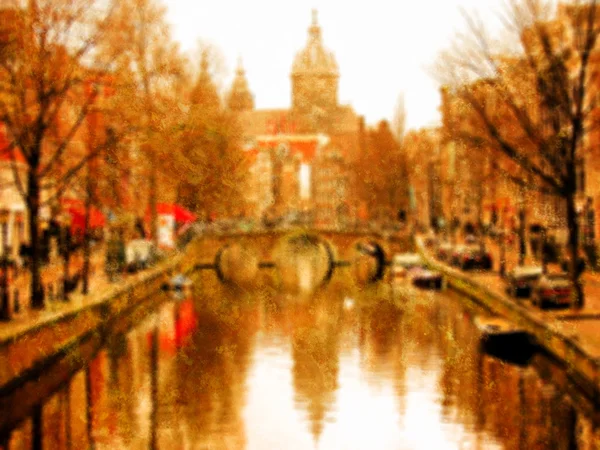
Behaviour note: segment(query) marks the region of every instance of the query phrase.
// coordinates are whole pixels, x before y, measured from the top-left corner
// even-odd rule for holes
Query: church
[[[248,183],[248,215],[258,219],[269,217],[276,219],[299,220],[323,227],[347,225],[355,216],[358,206],[352,195],[353,171],[349,169],[354,163],[360,149],[361,136],[364,130],[364,118],[358,116],[350,106],[338,104],[339,69],[334,55],[324,47],[316,11],[313,9],[312,22],[308,30],[308,39],[305,47],[296,54],[291,70],[291,109],[255,109],[253,95],[248,85],[243,67],[239,64],[227,100],[228,107],[238,113],[242,129],[245,149],[251,164]]]

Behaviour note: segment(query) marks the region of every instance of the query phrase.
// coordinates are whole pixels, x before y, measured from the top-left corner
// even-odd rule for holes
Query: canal
[[[392,288],[387,281],[365,287],[355,284],[351,268],[338,270],[328,285],[313,292],[308,290],[286,291],[274,288],[267,272],[255,286],[242,289],[221,284],[210,270],[198,273],[193,293],[177,298],[163,292],[164,302],[134,328],[113,338],[91,360],[13,430],[3,447],[13,449],[246,449],[250,450],[291,449],[555,449],[594,448],[595,412],[559,368],[546,357],[538,354],[528,366],[513,365],[480,353],[473,318],[482,312],[453,292],[419,291],[406,284]]]

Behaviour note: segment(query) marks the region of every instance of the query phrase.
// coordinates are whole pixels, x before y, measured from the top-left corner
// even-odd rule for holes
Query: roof
[[[310,162],[315,158],[317,150],[322,142],[323,137],[319,135],[291,134],[282,134],[280,135],[260,135],[256,137],[255,146],[246,149],[246,153],[251,160],[256,157],[257,153],[261,150],[277,150],[281,149],[287,152],[290,156],[300,155],[302,162]]]
[[[260,109],[256,110],[248,110],[240,112],[238,118],[241,127],[245,135],[277,134],[284,133],[292,134],[296,133],[302,120],[302,117],[295,115],[291,109]],[[331,111],[332,117],[332,125],[331,129],[323,130],[332,135],[347,136],[355,137],[358,133],[360,129],[360,119],[351,106],[340,106]]]
[[[255,110],[240,112],[239,119],[244,134],[248,135],[275,134],[284,131],[293,130],[294,124],[290,117],[290,111],[287,109],[268,109],[264,110]]]
[[[358,133],[360,126],[360,119],[352,107],[348,105],[342,105],[337,107],[335,113],[336,117],[335,118],[334,131],[337,133]]]

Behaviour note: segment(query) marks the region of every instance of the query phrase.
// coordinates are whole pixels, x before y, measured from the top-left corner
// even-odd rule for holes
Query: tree
[[[482,23],[473,17],[467,16],[468,30],[440,60],[440,76],[471,111],[478,122],[470,131],[462,133],[462,137],[489,149],[506,162],[504,174],[516,184],[528,190],[552,196],[564,202],[568,232],[568,246],[571,257],[570,275],[575,287],[577,306],[583,306],[584,299],[577,262],[580,248],[576,198],[579,191],[578,180],[585,136],[595,125],[591,119],[595,100],[591,86],[595,72],[593,60],[599,29],[596,0],[559,5],[556,16],[552,16],[550,6],[541,0],[510,0],[505,20],[508,30],[514,33],[511,52],[497,48],[485,32]],[[484,88],[487,95],[477,95]]]
[[[115,88],[119,103],[124,110],[125,121],[131,132],[131,138],[138,149],[132,161],[134,165],[138,162],[146,169],[138,173],[138,181],[148,180],[148,203],[151,220],[150,226],[153,239],[157,241],[157,196],[167,186],[158,186],[160,173],[159,164],[162,156],[170,156],[173,149],[167,146],[173,142],[172,136],[176,131],[173,124],[179,110],[179,96],[186,81],[185,61],[176,43],[172,40],[169,27],[165,18],[165,8],[156,0],[120,0],[109,34],[109,38],[101,53],[104,61],[110,62],[117,79]]]
[[[439,145],[439,134],[437,129],[422,128],[417,130],[411,130],[404,136],[402,150],[403,162],[406,167],[406,183],[411,189],[409,202],[413,224],[437,226],[439,217],[444,216],[442,209],[442,200],[440,194],[442,182],[446,181],[440,176]],[[447,218],[453,214],[446,214]]]
[[[45,201],[51,200],[69,184],[89,159],[94,157],[101,149],[82,153],[75,142],[97,96],[97,92],[89,81],[94,78],[89,68],[95,61],[94,49],[103,38],[114,7],[112,2],[88,0],[39,0],[30,2],[26,8],[20,8],[20,2],[15,1],[13,7],[4,9],[1,13],[12,15],[12,21],[2,21],[5,39],[0,42],[0,120],[7,128],[15,183],[27,206],[31,252],[31,305],[35,308],[44,308],[44,301],[40,275],[40,233],[39,212]],[[20,154],[24,158],[27,169],[27,175],[23,177],[15,167]]]
[[[178,140],[181,151],[177,152],[172,162],[172,170],[178,174],[179,185],[178,192],[178,200],[193,211],[206,213],[214,211],[228,216],[244,209],[244,196],[243,189],[247,168],[241,145],[241,131],[237,118],[237,113],[223,107],[211,70],[218,55],[215,49],[203,45],[201,49],[200,69],[196,81],[189,91],[189,105],[180,125]]]
[[[360,197],[376,211],[378,216],[396,217],[399,209],[407,210],[408,204],[408,198],[406,188],[406,175],[402,173],[405,166],[405,159],[401,148],[393,134],[387,121],[381,121],[376,129],[370,129],[367,133],[367,142],[364,150],[359,157],[357,168]]]
[[[395,108],[392,126],[394,135],[400,147],[401,156],[399,162],[399,167],[397,177],[405,181],[404,184],[401,195],[403,196],[403,205],[400,213],[405,216],[410,208],[409,203],[410,203],[409,199],[411,194],[411,186],[409,182],[409,168],[407,154],[404,140],[406,132],[406,124],[407,116],[404,95],[403,93],[399,94]]]

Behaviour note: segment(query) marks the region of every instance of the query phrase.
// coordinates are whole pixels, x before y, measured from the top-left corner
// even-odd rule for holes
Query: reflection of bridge
[[[281,229],[244,233],[240,232],[204,235],[195,241],[191,254],[197,257],[197,267],[215,268],[219,274],[219,264],[224,250],[235,244],[244,248],[255,255],[260,267],[274,267],[273,254],[279,245],[301,237],[312,243],[320,245],[326,250],[332,267],[350,264],[359,254],[370,253],[366,250],[372,250],[371,256],[379,260],[381,266],[387,262],[393,253],[407,250],[411,244],[410,236],[406,233],[385,234],[371,231],[366,232],[356,231],[343,231],[312,229],[282,230]]]

